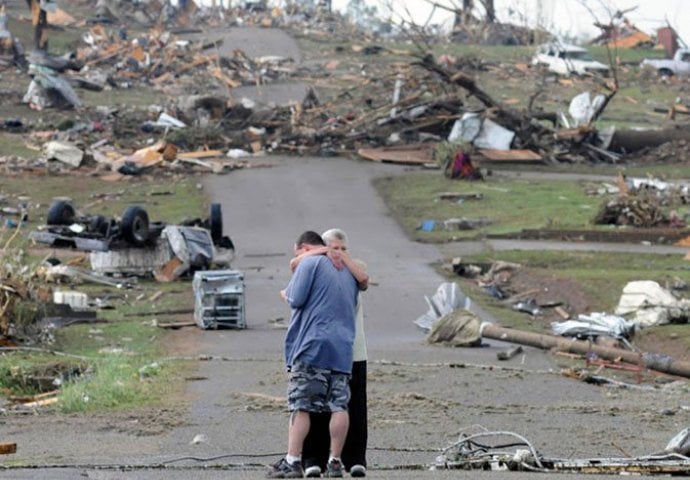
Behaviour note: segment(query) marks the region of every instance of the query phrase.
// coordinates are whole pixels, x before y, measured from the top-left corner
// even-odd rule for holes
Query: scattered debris
[[[579,314],[576,320],[570,320],[563,322],[552,322],[552,331],[557,335],[576,338],[583,340],[588,339],[595,339],[600,336],[606,336],[618,339],[631,339],[635,331],[636,324],[620,316],[597,312],[589,314]]]
[[[481,343],[481,338],[489,338],[548,350],[573,353],[591,357],[595,355],[599,358],[612,361],[621,361],[660,372],[690,378],[690,363],[657,353],[633,351],[602,344],[594,344],[590,341],[564,338],[560,336],[548,335],[500,327],[486,322],[482,323],[469,309],[470,299],[464,296],[455,283],[446,282],[440,285],[433,297],[424,296],[430,310],[415,320],[415,324],[429,335],[429,340],[456,346],[475,346]],[[587,334],[596,335],[605,333],[623,340],[634,329],[634,325],[622,319],[614,319],[599,315],[594,315],[587,317],[582,317],[580,322],[566,322],[562,324],[554,324],[554,329],[560,332],[568,332],[573,335],[583,337]],[[589,325],[583,325],[585,319],[589,321]],[[458,334],[458,339],[454,339],[453,334]],[[479,331],[479,338],[474,334]]]
[[[81,101],[69,82],[62,74],[69,69],[78,70],[83,66],[71,58],[50,56],[43,50],[34,50],[28,57],[29,66],[28,71],[32,80],[23,99],[24,103],[28,103],[32,109],[43,110],[51,107],[61,109],[76,109],[82,106]]]
[[[614,314],[630,318],[632,323],[641,328],[672,323],[687,323],[690,316],[690,300],[677,298],[669,291],[653,281],[634,281],[626,284]]]
[[[674,450],[675,445],[687,440],[687,429],[678,434],[671,442],[674,446],[665,453],[621,458],[600,458],[586,459],[556,458],[546,457],[538,453],[536,449],[525,437],[510,431],[483,431],[472,434],[463,432],[456,443],[444,449],[442,454],[436,457],[435,469],[493,470],[506,471],[522,471],[546,473],[575,473],[637,475],[676,475],[685,476],[690,474],[690,459]],[[506,452],[507,447],[516,448],[514,453]]]

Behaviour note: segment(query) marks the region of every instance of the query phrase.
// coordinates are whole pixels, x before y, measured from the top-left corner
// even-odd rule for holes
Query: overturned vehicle
[[[167,224],[163,222],[150,222],[147,211],[141,206],[128,206],[120,218],[108,218],[102,215],[78,215],[71,202],[64,200],[55,200],[48,209],[46,225],[30,233],[29,238],[36,242],[60,248],[71,248],[88,251],[92,270],[105,274],[153,275],[161,281],[171,280],[194,271],[229,267],[234,257],[234,246],[232,240],[223,234],[223,226],[221,204],[215,203],[210,204],[208,218],[187,220],[178,224]]]

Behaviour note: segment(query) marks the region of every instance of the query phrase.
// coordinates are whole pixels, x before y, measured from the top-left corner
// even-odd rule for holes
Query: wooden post
[[[48,25],[47,18],[47,12],[41,9],[39,0],[27,0],[27,4],[31,10],[32,16],[32,23],[34,27],[34,48],[38,50],[47,50],[48,44],[47,29]]]

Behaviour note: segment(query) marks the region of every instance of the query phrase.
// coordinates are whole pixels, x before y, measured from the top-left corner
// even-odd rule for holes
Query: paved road
[[[336,225],[350,233],[352,251],[369,264],[373,285],[363,298],[370,360],[370,478],[535,478],[531,473],[419,471],[432,463],[437,454],[465,431],[506,430],[524,435],[546,456],[569,458],[647,454],[662,449],[668,440],[690,422],[687,392],[659,385],[656,389],[606,389],[561,376],[554,355],[530,348],[508,365],[497,362],[496,351],[506,346],[491,340],[484,349],[456,349],[428,346],[412,322],[428,309],[423,296],[432,294],[443,280],[429,265],[445,255],[437,247],[410,242],[392,219],[370,183],[376,175],[401,173],[400,167],[338,158],[303,158],[273,157],[256,161],[270,168],[250,168],[206,179],[205,186],[211,198],[222,203],[226,231],[237,244],[237,257],[234,267],[246,273],[246,331],[186,331],[192,344],[186,354],[203,354],[208,361],[198,361],[187,391],[188,404],[179,407],[180,425],[158,435],[140,435],[125,419],[110,424],[69,417],[41,423],[43,431],[31,432],[31,421],[0,418],[1,432],[19,443],[21,449],[11,460],[12,464],[39,467],[0,471],[0,478],[25,479],[47,478],[140,479],[214,478],[263,479],[266,466],[285,450],[287,417],[283,400],[285,384],[281,358],[284,329],[275,328],[276,321],[290,315],[277,293],[290,279],[287,264],[294,238],[306,228],[322,231]],[[591,475],[571,475],[567,478],[605,478]],[[147,468],[165,464],[168,468]]]

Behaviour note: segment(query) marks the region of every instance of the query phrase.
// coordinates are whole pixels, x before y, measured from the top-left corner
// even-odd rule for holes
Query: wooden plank
[[[236,88],[241,86],[241,82],[235,80],[223,73],[222,69],[220,67],[211,69],[211,75],[226,84],[230,88]]]
[[[156,292],[148,298],[148,302],[150,302],[152,303],[159,299],[164,293],[162,290],[160,290]]]
[[[537,153],[530,150],[506,150],[484,149],[480,149],[479,153],[482,158],[491,161],[543,161],[543,158]]]
[[[399,147],[389,147],[366,149],[358,149],[357,154],[368,160],[386,163],[394,163],[420,165],[434,162],[433,155],[435,144],[418,144]]]
[[[188,152],[178,152],[177,157],[180,159],[190,159],[211,158],[220,157],[224,156],[224,152],[220,150],[198,150],[200,151]]]
[[[570,315],[563,307],[559,306],[558,306],[554,309],[558,315],[565,320],[566,320],[570,319]]]
[[[19,406],[22,408],[31,408],[49,406],[58,403],[59,399],[58,397],[52,397],[30,402],[20,404]]]

